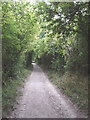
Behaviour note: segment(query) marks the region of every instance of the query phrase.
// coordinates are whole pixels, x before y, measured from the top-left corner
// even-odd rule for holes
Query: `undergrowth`
[[[26,78],[28,74],[30,74],[31,71],[27,69],[23,68],[22,70],[17,73],[17,77],[15,78],[8,78],[10,79],[6,81],[8,82],[2,87],[2,110],[3,108],[2,116],[4,117],[8,115],[9,113],[10,115],[10,112],[14,110],[14,104],[16,100],[16,97],[20,95],[20,92],[18,90],[19,87],[23,85],[21,84],[25,81],[25,77]]]
[[[63,75],[60,74],[60,73],[50,70],[49,69],[47,73],[48,75],[48,76],[51,81],[52,82],[60,89],[64,92],[63,93],[67,95],[68,97],[69,95],[69,97],[74,104],[76,104],[81,111],[87,112],[88,110],[88,77],[82,75],[78,75],[74,73],[68,72],[67,72]]]

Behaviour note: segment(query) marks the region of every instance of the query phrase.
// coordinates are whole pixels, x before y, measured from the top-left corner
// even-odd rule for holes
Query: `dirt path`
[[[9,117],[12,118],[77,118],[81,117],[83,118],[84,116],[80,114],[67,97],[62,94],[62,93],[57,91],[56,89],[48,79],[46,75],[43,72],[39,66],[34,63],[33,64],[33,71],[31,75],[28,78],[23,89],[23,95],[18,99],[18,103],[20,103],[15,107],[17,108],[13,111],[11,116]]]

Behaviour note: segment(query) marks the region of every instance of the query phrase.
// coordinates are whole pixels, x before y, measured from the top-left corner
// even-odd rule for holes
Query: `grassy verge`
[[[70,72],[66,72],[62,77],[59,73],[57,73],[54,71],[48,71],[47,73],[49,77],[49,78],[59,89],[63,89],[62,90],[66,95],[70,97],[71,101],[76,104],[81,111],[86,111],[87,113],[88,107],[88,78],[84,76],[80,75],[79,76]]]
[[[7,80],[9,82],[5,83],[7,84],[3,86],[2,91],[2,103],[3,115],[2,116],[4,117],[8,115],[14,108],[14,104],[16,100],[16,97],[20,95],[20,91],[19,93],[18,88],[22,86],[23,82],[24,82],[26,77],[27,77],[27,75],[31,73],[31,71],[24,68],[21,70],[22,71],[18,73],[16,78],[11,79]]]
[[[84,76],[80,74],[76,74],[69,71],[63,74],[63,75],[59,72],[53,71],[55,70],[49,70],[51,69],[47,70],[44,66],[41,66],[47,74],[51,82],[56,85],[59,89],[61,89],[63,93],[67,95],[74,104],[78,107],[80,111],[85,112],[87,115],[88,111],[88,76]]]

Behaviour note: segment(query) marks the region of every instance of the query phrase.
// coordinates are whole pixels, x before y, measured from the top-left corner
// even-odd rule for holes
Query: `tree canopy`
[[[3,58],[3,76],[5,80],[7,77],[11,77],[17,75],[15,74],[18,66],[21,64],[25,66],[27,63],[25,62],[31,63],[32,59],[48,66],[48,68],[54,69],[60,71],[72,70],[75,71],[79,70],[82,71],[86,71],[87,67],[88,45],[88,25],[89,21],[88,18],[89,16],[88,3],[78,2],[51,2],[47,4],[46,2],[36,2],[38,3],[32,5],[28,2],[2,2],[2,43],[3,52],[2,50]]]

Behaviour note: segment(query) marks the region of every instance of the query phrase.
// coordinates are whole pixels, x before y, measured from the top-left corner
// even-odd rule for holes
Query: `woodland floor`
[[[10,118],[86,118],[88,117],[81,113],[80,113],[76,106],[72,103],[66,95],[62,94],[62,92],[55,87],[57,86],[55,86],[49,81],[47,76],[42,70],[39,66],[34,63],[33,64],[33,70],[32,74],[28,77],[25,83],[23,88],[21,89],[22,95],[18,97],[17,102],[17,104],[15,104],[15,109],[9,117]]]

